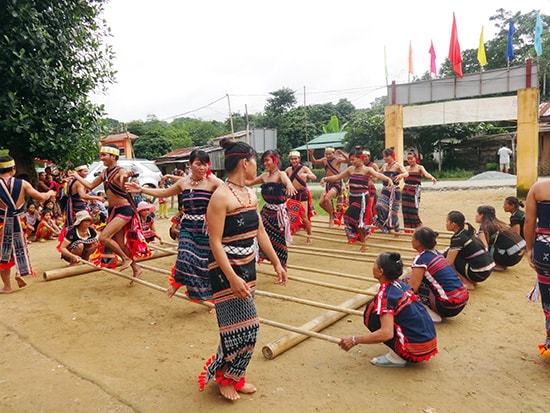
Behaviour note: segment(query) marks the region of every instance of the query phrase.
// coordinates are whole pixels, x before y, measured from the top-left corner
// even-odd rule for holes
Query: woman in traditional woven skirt
[[[127,184],[127,191],[140,192],[157,197],[170,197],[182,193],[183,213],[180,220],[180,228],[178,242],[178,255],[169,280],[170,286],[167,290],[167,296],[172,297],[178,289],[184,285],[187,287],[187,294],[191,301],[212,301],[212,291],[208,275],[208,259],[210,247],[205,218],[206,210],[213,192],[224,182],[209,173],[209,154],[202,150],[196,149],[191,152],[189,160],[191,172],[188,176],[182,177],[170,175],[163,177],[163,181],[169,177],[176,182],[168,188],[156,188],[140,187],[135,183]]]
[[[220,143],[225,150],[225,168],[228,173],[227,181],[213,195],[207,211],[207,220],[209,228],[211,251],[209,262],[209,276],[213,290],[220,337],[220,343],[216,354],[207,361],[203,371],[199,376],[199,387],[202,391],[208,379],[215,378],[221,394],[230,401],[240,398],[239,393],[252,393],[256,391],[255,386],[245,382],[245,373],[253,353],[259,329],[259,322],[254,300],[254,293],[256,282],[256,270],[255,265],[257,241],[271,263],[278,277],[277,284],[286,285],[286,271],[282,266],[265,231],[257,210],[257,198],[251,189],[245,186],[245,182],[253,180],[256,175],[256,154],[251,146],[243,142],[236,142],[230,139],[224,139]]]
[[[400,180],[408,177],[408,173],[402,165],[396,162],[396,157],[393,147],[383,149],[382,155],[385,162],[381,169],[383,174],[393,180],[394,185],[390,187],[384,183],[380,196],[378,198],[376,208],[376,215],[373,223],[384,232],[394,231],[399,232],[400,228],[398,215],[401,195],[399,185]]]
[[[550,180],[534,183],[528,193],[526,203],[526,215],[524,227],[524,234],[527,245],[526,250],[530,265],[536,270],[537,276],[537,285],[541,300],[546,323],[546,339],[544,344],[539,345],[540,354],[544,356],[550,356],[550,262],[547,260],[550,255]],[[531,298],[536,300],[537,296],[531,293]]]
[[[367,304],[364,316],[364,324],[372,333],[364,335],[343,337],[339,342],[339,346],[346,351],[359,344],[370,344],[383,343],[391,349],[387,354],[371,359],[372,364],[382,367],[405,367],[408,361],[415,363],[425,361],[437,354],[437,342],[434,324],[427,312],[425,307],[421,305],[410,286],[399,280],[403,272],[403,264],[400,254],[395,252],[384,252],[379,255],[373,265],[372,271],[374,276],[380,283],[380,288],[374,299]]]
[[[361,149],[353,149],[349,155],[349,161],[351,166],[339,174],[325,177],[321,181],[321,185],[325,182],[335,182],[349,177],[349,205],[344,215],[345,229],[349,244],[358,241],[362,244],[360,251],[364,251],[367,249],[366,242],[366,238],[370,230],[369,226],[372,201],[369,191],[369,181],[374,178],[384,180],[390,188],[393,184],[391,179],[374,170],[375,169],[363,165],[363,153]]]
[[[274,249],[283,267],[286,269],[288,257],[288,245],[292,240],[288,210],[286,204],[287,196],[295,195],[296,191],[287,174],[279,169],[280,161],[280,153],[276,150],[267,150],[262,156],[262,162],[265,172],[260,175],[253,180],[245,182],[247,186],[252,186],[261,183],[261,191],[262,197],[265,203],[261,213],[262,222]],[[266,259],[267,257],[263,250],[259,251],[260,260]]]
[[[408,177],[405,179],[402,191],[402,209],[404,225],[404,228],[409,229],[413,229],[422,226],[422,222],[419,216],[419,206],[421,194],[421,185],[423,177],[430,179],[434,185],[438,182],[431,174],[429,174],[423,166],[418,164],[418,158],[414,152],[409,152],[407,155],[407,160],[408,164],[405,168],[408,173]]]

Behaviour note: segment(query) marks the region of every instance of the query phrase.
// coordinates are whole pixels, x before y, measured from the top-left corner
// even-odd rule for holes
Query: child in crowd
[[[180,227],[180,223],[182,216],[184,213],[183,207],[181,207],[179,211],[175,216],[171,218],[171,226],[169,230],[169,234],[171,239],[176,241],[179,239]]]
[[[39,223],[41,219],[41,217],[34,203],[30,203],[28,206],[26,211],[24,215],[24,220],[26,228],[26,235],[28,240],[31,241],[35,240],[36,232]]]
[[[451,239],[449,248],[444,252],[447,262],[452,265],[465,286],[469,289],[475,288],[476,283],[481,282],[487,279],[491,273],[495,265],[492,257],[483,244],[475,235],[475,230],[472,225],[467,222],[464,215],[459,211],[450,211],[447,216],[446,223],[446,229],[453,232]]]
[[[359,344],[370,344],[383,343],[391,349],[388,354],[373,358],[370,363],[382,367],[405,367],[407,362],[419,362],[427,360],[438,353],[437,342],[434,324],[425,308],[418,300],[411,287],[399,280],[403,272],[403,264],[400,254],[396,252],[384,252],[379,255],[373,265],[372,271],[374,276],[380,283],[380,288],[375,298],[368,303],[364,315],[364,324],[372,332],[366,335],[345,337],[340,340],[339,346],[346,351]]]
[[[60,232],[52,217],[52,212],[49,210],[45,210],[39,223],[36,232],[36,239],[40,242],[44,242],[47,240],[54,239],[59,236]]]
[[[411,275],[406,281],[418,295],[422,303],[435,313],[431,318],[436,322],[440,322],[442,317],[453,317],[460,313],[468,303],[469,293],[452,266],[446,261],[444,256],[435,249],[438,233],[427,227],[423,226],[415,229],[412,238],[412,246],[419,254],[413,259]]]
[[[162,245],[162,240],[160,236],[157,235],[156,230],[154,218],[152,211],[153,205],[145,201],[141,201],[137,207],[137,211],[139,215],[141,223],[143,234],[145,238],[148,243],[152,242],[157,238]]]
[[[159,206],[159,219],[167,219],[168,217],[168,199],[164,197],[160,197],[158,198]]]
[[[93,202],[91,215],[93,220],[93,224],[96,228],[104,225],[106,221],[107,216],[106,213],[102,212],[99,203],[94,203]]]

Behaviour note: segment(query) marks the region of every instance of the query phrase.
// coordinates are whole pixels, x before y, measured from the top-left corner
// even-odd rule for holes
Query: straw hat
[[[75,216],[75,220],[73,225],[77,226],[78,225],[84,220],[93,220],[93,219],[87,210],[80,210],[82,211],[78,211]]]

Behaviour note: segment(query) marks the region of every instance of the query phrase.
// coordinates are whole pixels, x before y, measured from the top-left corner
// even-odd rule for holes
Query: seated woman
[[[495,266],[495,264],[492,257],[481,242],[475,235],[475,229],[466,220],[463,214],[458,211],[450,211],[447,216],[446,223],[446,229],[453,232],[450,243],[450,247],[444,252],[444,256],[449,264],[452,265],[465,286],[469,289],[475,288],[476,283],[481,282],[487,279]]]
[[[508,267],[513,266],[520,262],[525,252],[526,246],[526,242],[520,235],[515,232],[504,222],[496,218],[495,208],[488,205],[483,205],[477,208],[476,223],[481,224],[478,233],[478,237],[492,256],[495,263],[494,271],[503,271]]]
[[[92,227],[93,219],[87,210],[81,210],[76,213],[74,223],[68,230],[59,248],[63,259],[73,265],[77,264],[82,259],[88,261],[90,256],[97,250],[99,243],[96,230]]]
[[[441,317],[453,317],[460,313],[468,303],[469,293],[453,268],[435,248],[438,234],[430,228],[424,226],[416,229],[412,237],[412,247],[420,253],[413,259],[411,276],[407,281],[420,298],[422,303]],[[439,317],[435,317],[434,322],[441,321]]]
[[[510,227],[524,239],[524,230],[525,212],[520,209],[520,207],[525,207],[524,203],[517,198],[518,197],[510,196],[505,199],[503,206],[504,211],[511,214],[510,219]]]
[[[342,349],[348,351],[357,344],[368,344],[383,343],[390,348],[389,354],[371,359],[372,364],[383,367],[405,367],[407,362],[419,362],[427,360],[438,353],[435,327],[425,307],[417,301],[417,297],[409,286],[398,279],[403,274],[403,265],[400,254],[395,252],[384,252],[379,255],[373,265],[373,275],[380,283],[380,287],[375,299],[368,303],[364,316],[364,322],[366,326],[372,333],[367,335],[345,337],[340,340],[339,345]]]

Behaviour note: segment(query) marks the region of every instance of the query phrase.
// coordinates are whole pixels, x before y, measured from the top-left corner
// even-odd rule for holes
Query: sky
[[[113,35],[107,41],[115,51],[116,84],[110,85],[106,93],[91,96],[93,103],[104,104],[108,117],[124,122],[147,119],[151,115],[166,121],[181,117],[223,121],[229,117],[229,113],[252,114],[262,112],[271,93],[285,87],[294,90],[299,105],[322,104],[347,99],[357,108],[368,108],[377,97],[386,95],[384,52],[385,47],[389,82],[407,83],[409,78],[409,43],[412,49],[414,75],[420,76],[430,69],[429,43],[433,40],[438,70],[448,54],[454,11],[461,50],[478,48],[482,25],[485,42],[495,37],[496,29],[489,19],[499,9],[524,13],[550,6],[550,1],[485,0],[474,2],[451,2],[430,0],[382,2],[350,0],[283,0],[273,1],[251,0],[109,0],[103,14]]]

